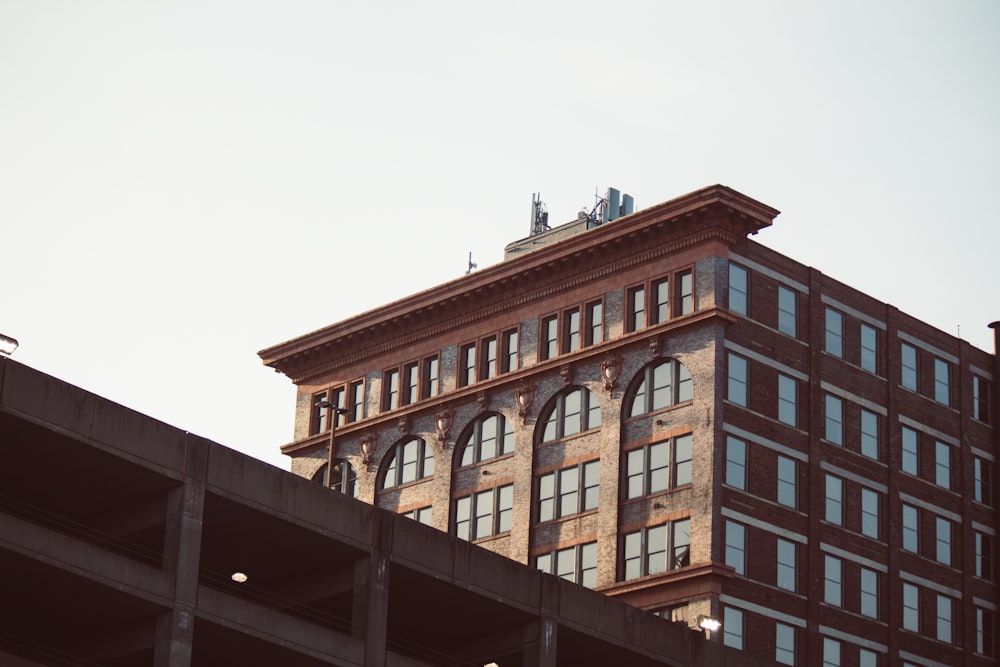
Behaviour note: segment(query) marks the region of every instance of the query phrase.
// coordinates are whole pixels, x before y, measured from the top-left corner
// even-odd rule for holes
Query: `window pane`
[[[950,460],[951,456],[950,447],[947,443],[937,442],[936,447],[935,474],[935,483],[944,488],[951,488]]]
[[[838,606],[842,606],[842,591],[841,584],[842,564],[839,559],[831,556],[825,556],[825,572],[824,595],[824,602],[831,605]]]
[[[795,592],[796,588],[796,544],[790,541],[779,538],[777,540],[777,570],[776,583],[779,588]]]
[[[743,612],[737,609],[730,607],[726,607],[724,611],[723,622],[723,641],[724,645],[740,650],[743,650]]]
[[[690,435],[678,436],[675,441],[674,472],[674,485],[679,486],[692,483],[692,449],[693,437]]]
[[[825,398],[825,439],[834,444],[843,445],[843,421],[842,400],[828,393]]]
[[[797,492],[796,488],[797,466],[795,460],[782,456],[778,456],[778,472],[777,499],[780,504],[793,508],[797,508]]]
[[[795,665],[795,627],[780,623],[776,623],[775,636],[775,661],[781,664],[791,665]]]
[[[793,337],[797,336],[796,307],[796,294],[793,290],[779,285],[778,292],[779,301],[778,326],[779,331],[785,334]]]
[[[646,545],[647,559],[647,574],[654,574],[666,571],[666,540],[667,530],[666,526],[659,526],[647,529],[647,541]]]
[[[726,565],[734,568],[737,574],[741,575],[745,574],[745,526],[731,521],[726,521],[726,532],[725,561]]]
[[[825,517],[827,521],[838,525],[842,525],[843,518],[842,511],[843,502],[842,487],[842,479],[827,474],[826,479],[826,512]]]
[[[843,332],[843,316],[837,311],[827,308],[825,317],[826,329],[825,348],[826,352],[838,357],[843,357],[843,352],[842,340]]]
[[[908,505],[902,505],[902,517],[903,523],[902,527],[903,537],[903,549],[910,552],[917,553],[919,548],[918,535],[918,513],[916,508]]]
[[[746,269],[734,264],[730,264],[729,281],[729,308],[733,311],[745,316],[749,313],[747,307],[748,297],[748,277]]]
[[[904,388],[917,391],[917,349],[905,343],[901,343],[901,361],[902,365],[901,374],[901,383]]]
[[[655,444],[649,447],[649,493],[654,493],[668,489],[668,444],[664,442]]]
[[[797,384],[796,380],[788,376],[779,374],[778,379],[779,400],[778,413],[778,417],[781,422],[794,426],[797,426]]]
[[[727,454],[726,483],[730,486],[745,490],[746,486],[746,443],[729,435],[727,438]]]
[[[861,453],[865,456],[877,460],[879,459],[878,414],[862,409],[861,412]]]
[[[747,407],[747,360],[731,353],[728,356],[728,384],[727,397],[729,401]]]
[[[861,324],[861,367],[866,370],[873,373],[877,372],[877,333],[875,328],[865,324]]]
[[[917,432],[906,427],[902,427],[902,454],[901,469],[905,472],[914,475],[918,474]]]
[[[866,536],[875,539],[879,539],[880,535],[879,526],[879,498],[877,492],[863,487],[861,492],[862,506],[862,533]]]
[[[946,361],[939,359],[935,359],[935,400],[946,405],[950,405],[949,372],[949,366]]]

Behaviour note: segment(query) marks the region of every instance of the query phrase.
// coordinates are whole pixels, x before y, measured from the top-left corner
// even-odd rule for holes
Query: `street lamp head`
[[[332,409],[336,414],[341,415],[346,415],[350,412],[345,408],[340,407],[336,406],[328,400],[322,399],[324,400],[317,401],[315,405],[323,409]]]
[[[1,334],[0,335],[0,354],[7,356],[11,355],[16,350],[19,345],[18,341],[11,337]]]

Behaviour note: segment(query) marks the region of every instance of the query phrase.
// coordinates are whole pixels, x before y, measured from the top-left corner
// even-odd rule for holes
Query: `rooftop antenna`
[[[619,190],[613,187],[609,187],[604,197],[600,196],[595,186],[595,205],[589,215],[588,228],[592,228],[634,213],[634,198],[628,194],[624,194]]]
[[[470,250],[468,258],[468,268],[465,275],[470,275],[474,269],[478,268],[477,264],[472,262],[472,253]]]
[[[541,200],[540,193],[533,193],[532,198],[531,224],[530,235],[531,236],[550,230],[548,223],[548,213],[545,205]]]

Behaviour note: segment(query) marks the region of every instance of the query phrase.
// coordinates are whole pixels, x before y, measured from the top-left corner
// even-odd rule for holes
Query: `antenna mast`
[[[530,237],[549,230],[548,219],[548,213],[545,205],[541,200],[540,193],[533,193],[532,198],[532,203]]]

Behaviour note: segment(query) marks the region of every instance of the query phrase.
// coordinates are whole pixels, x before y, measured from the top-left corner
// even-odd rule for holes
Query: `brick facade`
[[[337,427],[335,455],[357,470],[356,497],[400,513],[431,506],[431,525],[455,533],[459,498],[513,485],[508,525],[477,544],[529,565],[557,552],[596,543],[595,589],[695,625],[700,614],[730,621],[715,637],[760,658],[819,664],[825,651],[839,652],[841,664],[987,664],[993,661],[997,596],[991,556],[997,525],[992,495],[975,500],[974,479],[979,469],[980,491],[995,489],[995,391],[987,412],[974,416],[973,377],[981,393],[992,389],[997,358],[747,238],[769,225],[778,212],[723,186],[712,186],[596,228],[511,244],[506,262],[261,352],[264,362],[287,374],[298,386],[295,440],[284,446],[295,473],[312,478],[328,460],[329,432],[310,433],[316,395],[364,377],[365,415]],[[596,506],[540,522],[541,477],[592,461],[601,462]],[[440,393],[394,409],[382,411],[383,371],[433,355],[439,359]],[[517,367],[460,387],[463,347],[517,329]],[[640,384],[655,365],[673,359],[690,375],[691,394],[643,412],[631,409]],[[501,415],[513,432],[514,452],[470,465],[458,466],[467,430],[487,415]],[[434,453],[434,475],[382,490],[377,487],[396,445],[417,437]],[[544,436],[548,411],[575,389],[590,402],[601,425],[555,439]],[[601,303],[602,339],[546,357],[546,317],[558,317],[559,346],[592,303]],[[669,465],[643,477],[671,480],[631,499],[628,484],[645,484],[626,464],[634,450],[661,452],[690,436],[691,457],[671,450]],[[666,571],[628,576],[628,544],[668,539],[644,548],[636,567],[666,559]],[[903,505],[917,513],[917,554],[904,549]],[[904,344],[916,351],[915,388],[904,386]],[[633,327],[634,289],[642,286],[645,299],[643,326]],[[674,525],[689,531],[689,551],[672,551]],[[726,478],[740,447],[745,450],[744,480]],[[781,550],[794,550],[792,579],[779,577]],[[658,280],[668,278],[669,305],[656,317]],[[915,473],[903,459],[904,440],[916,432]],[[741,370],[745,363],[745,402],[729,393]],[[730,274],[746,277],[745,296],[733,296]],[[442,441],[439,416],[454,413],[453,424]],[[915,586],[920,606],[902,611]],[[368,465],[363,462],[364,440],[374,443]],[[660,400],[680,385],[658,389]]]

